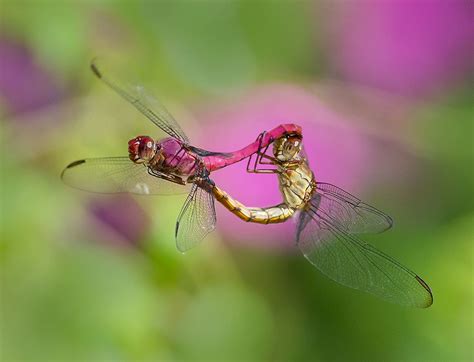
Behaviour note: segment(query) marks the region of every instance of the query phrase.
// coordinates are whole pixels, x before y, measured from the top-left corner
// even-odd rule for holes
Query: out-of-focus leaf
[[[246,41],[243,29],[239,21],[237,4],[232,2],[143,2],[143,14],[145,18],[149,17],[156,39],[161,44],[170,63],[180,77],[187,82],[207,91],[225,91],[247,85],[255,79],[255,58]]]
[[[192,300],[180,317],[174,338],[178,346],[180,358],[200,360],[265,360],[271,357],[272,328],[272,320],[266,305],[258,296],[251,292],[235,286],[211,286],[199,292]]]

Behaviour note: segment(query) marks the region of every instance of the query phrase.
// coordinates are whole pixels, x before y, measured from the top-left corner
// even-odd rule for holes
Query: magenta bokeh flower
[[[64,94],[57,82],[49,71],[45,69],[42,65],[38,64],[31,49],[24,44],[18,41],[4,35],[0,35],[0,97],[2,101],[6,105],[8,113],[13,114],[37,110],[43,107],[62,100]]]
[[[474,25],[472,14],[472,2],[465,0],[414,0],[410,1],[348,1],[332,3],[329,12],[324,8],[326,33],[322,40],[327,42],[327,50],[331,66],[341,78],[361,84],[372,86],[407,96],[437,93],[472,70],[472,60]]]
[[[234,151],[254,141],[260,132],[271,129],[281,123],[295,123],[301,125],[303,130],[305,148],[317,180],[333,183],[355,193],[359,192],[367,179],[373,158],[374,151],[364,134],[360,132],[351,120],[328,109],[312,94],[298,87],[286,85],[276,85],[258,88],[243,98],[221,106],[204,108],[198,115],[199,119],[206,120],[205,135],[192,138],[195,144],[212,151]],[[246,172],[246,161],[213,173],[212,177],[219,186],[240,201],[249,206],[270,206],[282,202],[276,175],[250,174]],[[290,221],[283,224],[265,225],[246,223],[218,205],[218,224],[217,231],[223,233],[225,238],[249,244],[268,245],[275,247],[292,245],[294,241],[295,223]]]
[[[116,245],[133,245],[138,246],[149,231],[151,221],[149,216],[131,195],[124,194],[114,196],[102,197],[94,199],[90,204],[88,209],[91,215],[98,221],[100,225],[104,227],[101,238],[107,240]]]

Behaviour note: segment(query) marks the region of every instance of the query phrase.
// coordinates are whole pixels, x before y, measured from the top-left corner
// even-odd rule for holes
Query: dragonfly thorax
[[[305,208],[315,192],[316,184],[313,172],[309,167],[306,160],[301,160],[287,167],[283,167],[282,171],[279,175],[279,185],[286,204],[292,208],[297,209]]]
[[[129,141],[128,144],[129,158],[135,163],[141,163],[148,162],[154,158],[159,148],[155,141],[151,137],[147,136],[137,136]]]

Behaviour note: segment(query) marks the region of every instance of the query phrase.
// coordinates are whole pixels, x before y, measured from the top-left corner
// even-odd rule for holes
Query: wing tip
[[[182,254],[184,254],[186,250],[181,247],[181,244],[178,239],[179,223],[179,221],[176,222],[175,231],[175,238],[177,250]]]
[[[67,165],[61,173],[60,177],[62,178],[60,179],[64,179],[65,172],[69,169],[77,166],[82,164],[86,162],[85,158],[80,160],[77,160]]]
[[[431,306],[433,303],[433,295],[431,290],[427,283],[417,275],[416,274],[415,278],[420,285],[428,292],[429,296],[427,303],[426,303],[422,305],[423,308],[427,308]]]

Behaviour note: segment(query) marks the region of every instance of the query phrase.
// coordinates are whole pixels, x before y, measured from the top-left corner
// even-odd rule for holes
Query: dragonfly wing
[[[425,308],[430,306],[433,300],[430,288],[421,278],[392,258],[354,236],[338,225],[334,224],[333,220],[312,204],[310,209],[301,213],[297,228],[297,243],[306,258],[323,273],[330,278],[346,286],[368,292],[388,301],[398,304]]]
[[[131,104],[162,130],[170,136],[180,140],[185,143],[189,143],[189,139],[182,130],[177,122],[174,118],[160,102],[146,91],[143,86],[128,84],[124,82],[119,82],[118,80],[107,74],[99,63],[97,59],[94,59],[91,63],[91,68],[94,74],[117,93]]]
[[[361,200],[336,186],[326,183],[317,183],[317,195],[319,195],[319,199],[313,199],[313,203],[318,203],[317,208],[323,210],[327,217],[335,225],[349,233],[353,234],[368,233],[379,233],[388,230],[393,224],[392,218],[376,208],[361,201]]]
[[[178,217],[175,234],[177,247],[179,251],[183,253],[196,246],[206,235],[214,230],[216,225],[216,215],[213,195],[208,191],[195,184],[194,184],[184,204]]]
[[[63,171],[61,175],[62,180],[67,184],[72,187],[86,191],[100,193],[124,193],[126,192],[138,194],[157,194],[161,195],[180,194],[188,192],[189,188],[185,186],[174,183],[149,174],[146,166],[142,164],[135,164],[127,157],[107,157],[103,158],[92,158],[75,161],[67,166]]]

